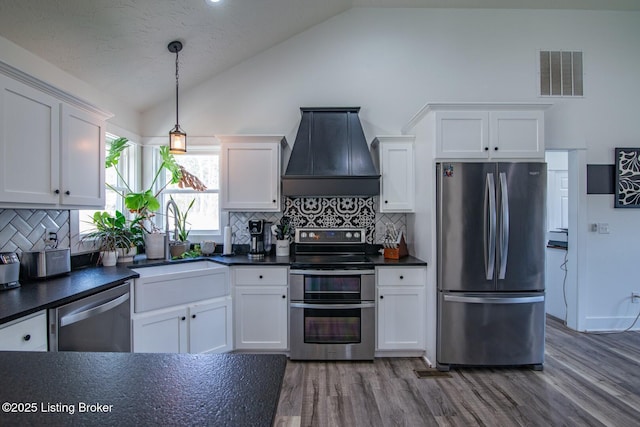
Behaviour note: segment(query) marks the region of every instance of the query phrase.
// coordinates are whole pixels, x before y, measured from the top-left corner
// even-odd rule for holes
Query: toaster
[[[15,288],[20,286],[19,280],[20,268],[19,260],[15,252],[2,252],[0,255],[0,290],[10,289]]]
[[[22,277],[28,279],[35,279],[46,278],[63,274],[70,272],[70,249],[47,249],[40,251],[27,251],[23,252],[20,260]]]

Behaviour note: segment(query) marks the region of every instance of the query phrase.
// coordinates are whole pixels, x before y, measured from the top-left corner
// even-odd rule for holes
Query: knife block
[[[395,248],[384,248],[384,259],[399,259],[403,257],[408,256],[408,251],[406,243],[403,234],[401,233],[398,241]]]

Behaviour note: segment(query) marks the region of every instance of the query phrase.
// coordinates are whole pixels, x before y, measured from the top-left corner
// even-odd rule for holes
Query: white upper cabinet
[[[65,205],[103,207],[105,203],[105,126],[103,121],[93,115],[74,107],[67,105],[63,105],[62,110],[61,149],[61,203]]]
[[[1,95],[0,104],[0,202],[13,203],[41,204],[54,206],[59,202],[60,182],[59,167],[60,131],[60,101],[51,96],[0,74]]]
[[[0,207],[33,208],[103,208],[105,203],[104,173],[105,139],[105,119],[108,114],[16,70],[0,70],[13,73],[18,79],[13,78],[8,75],[0,74],[0,169]]]
[[[492,103],[462,103],[460,104],[427,104],[417,113],[407,126],[403,127],[403,132],[411,131],[420,121],[425,120],[427,125],[428,139],[433,141],[435,159],[492,160],[544,159],[544,111],[552,104]]]
[[[222,178],[221,187],[221,206],[223,210],[238,211],[280,211],[281,145],[286,142],[283,136],[237,135],[239,136],[220,136],[221,143],[221,174]]]
[[[380,185],[380,212],[413,212],[415,206],[414,202],[415,192],[415,177],[414,136],[400,135],[402,136],[379,136],[374,139],[372,146],[381,176]]]

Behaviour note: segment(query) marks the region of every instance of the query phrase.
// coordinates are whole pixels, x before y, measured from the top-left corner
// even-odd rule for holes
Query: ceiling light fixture
[[[175,64],[176,68],[175,74],[176,80],[176,123],[174,128],[170,131],[169,150],[171,154],[179,154],[186,153],[187,149],[187,143],[186,141],[187,137],[186,133],[182,131],[179,125],[179,118],[178,114],[179,110],[179,66],[178,53],[182,50],[183,44],[179,41],[171,41],[168,46],[169,51],[176,54],[176,60]]]

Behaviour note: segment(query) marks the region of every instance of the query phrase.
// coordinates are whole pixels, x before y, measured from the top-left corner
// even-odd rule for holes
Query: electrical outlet
[[[632,303],[640,303],[640,292],[632,292],[631,297]]]
[[[607,223],[598,223],[597,228],[598,226],[598,233],[601,234],[608,234],[610,233],[609,224]]]

